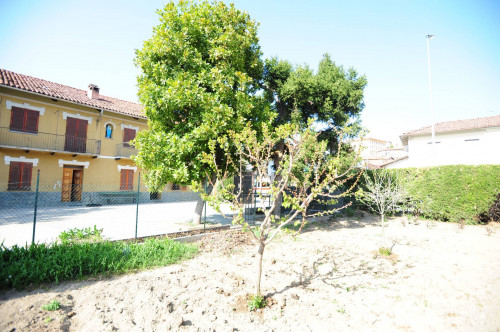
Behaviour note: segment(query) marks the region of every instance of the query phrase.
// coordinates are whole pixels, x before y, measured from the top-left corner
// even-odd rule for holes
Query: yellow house
[[[136,152],[128,143],[138,132],[147,128],[147,120],[139,104],[104,96],[96,85],[90,84],[87,91],[0,69],[0,206],[12,206],[26,195],[34,192],[38,172],[40,172],[40,189],[47,204],[74,202],[88,203],[88,200],[111,201],[115,198],[132,198],[137,189],[138,168],[129,157]],[[146,187],[140,190],[149,198]],[[90,192],[95,195],[87,197]]]

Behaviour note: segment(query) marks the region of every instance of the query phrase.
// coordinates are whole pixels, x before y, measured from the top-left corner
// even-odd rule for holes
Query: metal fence
[[[8,183],[0,183],[0,242],[8,247],[33,243],[50,243],[56,241],[61,232],[76,228],[81,229],[95,226],[101,230],[104,238],[114,240],[157,235],[187,230],[196,227],[202,228],[209,224],[230,224],[232,213],[228,207],[222,208],[226,218],[207,205],[202,218],[203,225],[195,226],[192,222],[198,194],[180,187],[178,191],[169,189],[158,193],[151,192],[141,183],[140,174],[133,186],[124,187],[95,184],[71,185],[65,187],[60,185],[43,186],[43,175],[34,176],[31,187],[23,187],[10,190]]]
[[[199,194],[191,191],[182,186],[173,186],[161,192],[150,192],[146,186],[141,183],[140,173],[135,183],[126,186],[90,184],[74,185],[39,185],[44,181],[39,172],[30,185],[23,187],[0,183],[0,243],[8,247],[15,245],[23,246],[32,243],[51,243],[57,241],[60,233],[76,228],[80,229],[97,227],[102,233],[103,237],[110,240],[116,240],[166,234],[197,228],[205,228],[207,224],[216,224],[227,225],[231,224],[233,213],[228,206],[223,206],[220,214],[205,203],[202,225],[193,225],[192,220]],[[269,206],[271,198],[269,195],[256,195],[251,189],[245,199],[244,217],[248,223],[254,224],[263,218],[259,211],[264,206]],[[320,197],[310,205],[310,212],[329,210],[343,205],[343,200],[334,205],[323,204]],[[282,208],[281,212],[285,215],[289,213],[288,209]]]

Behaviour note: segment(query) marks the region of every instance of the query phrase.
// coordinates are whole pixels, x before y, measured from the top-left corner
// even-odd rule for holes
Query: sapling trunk
[[[260,297],[261,295],[261,289],[260,284],[261,286],[262,265],[263,257],[265,246],[265,244],[261,242],[261,243],[258,250],[259,257],[258,272],[258,277],[256,287],[256,295]]]

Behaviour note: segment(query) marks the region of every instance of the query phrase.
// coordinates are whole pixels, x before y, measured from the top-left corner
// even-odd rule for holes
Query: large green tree
[[[149,129],[140,133],[134,142],[139,151],[134,160],[147,171],[146,180],[152,190],[160,190],[169,182],[182,184],[201,183],[209,176],[206,165],[202,161],[202,152],[209,152],[209,143],[229,130],[240,132],[248,123],[255,124],[270,118],[263,99],[256,96],[263,75],[263,64],[257,36],[257,23],[250,18],[248,14],[235,8],[232,4],[228,6],[221,2],[194,2],[181,0],[176,3],[172,1],[159,11],[160,23],[153,30],[153,36],[145,42],[142,49],[136,51],[135,63],[143,73],[138,77],[139,97],[148,118]],[[193,222],[199,223],[204,203],[199,199]]]
[[[365,75],[361,76],[352,68],[346,69],[342,66],[336,65],[329,55],[325,54],[320,62],[316,73],[307,66],[294,66],[285,60],[274,58],[266,60],[264,71],[265,88],[265,96],[278,115],[276,119],[278,124],[289,122],[307,123],[309,119],[316,120],[322,131],[320,138],[328,141],[328,149],[333,153],[338,145],[338,130],[350,127],[359,127],[359,117],[364,107],[363,96],[367,81]],[[352,134],[356,135],[356,130],[351,130]]]
[[[346,70],[341,66],[336,65],[328,54],[325,54],[320,62],[316,73],[307,66],[293,66],[289,62],[275,58],[266,60],[264,71],[264,85],[265,97],[277,114],[276,125],[291,122],[298,124],[304,124],[313,119],[322,131],[317,139],[327,141],[327,151],[331,154],[335,154],[339,143],[338,133],[347,131],[355,137],[361,128],[359,118],[364,107],[363,96],[367,81],[365,76],[361,76],[352,68]],[[276,148],[280,152],[275,154],[274,162],[275,168],[279,168],[285,144],[281,141]],[[276,215],[280,215],[280,203],[275,210]]]

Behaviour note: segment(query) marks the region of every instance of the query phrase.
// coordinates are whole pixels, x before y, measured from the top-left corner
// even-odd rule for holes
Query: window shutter
[[[121,170],[120,188],[120,190],[126,190],[127,173],[125,172],[128,170]]]
[[[21,163],[17,162],[10,162],[9,178],[8,185],[8,190],[15,190],[19,188],[19,184],[21,175]]]
[[[20,189],[23,190],[31,190],[32,170],[32,163],[22,163],[21,177],[20,184]]]
[[[77,119],[75,118],[68,117],[67,120],[66,132],[66,136],[76,136],[77,130]]]
[[[132,170],[128,170],[127,186],[127,190],[133,190],[133,181],[134,171]]]
[[[32,133],[37,133],[38,131],[38,126],[39,112],[31,110],[26,110],[26,131]]]
[[[12,107],[11,114],[11,118],[10,129],[12,130],[16,130],[23,131],[23,128],[25,111],[26,110],[15,107]]]
[[[77,127],[77,132],[76,136],[80,137],[78,138],[82,138],[86,139],[87,135],[87,131],[88,121],[86,120],[78,119],[78,125],[77,123],[78,129]]]
[[[130,147],[130,146],[129,142],[134,139],[136,135],[136,131],[134,129],[124,128],[123,145],[125,147]]]

